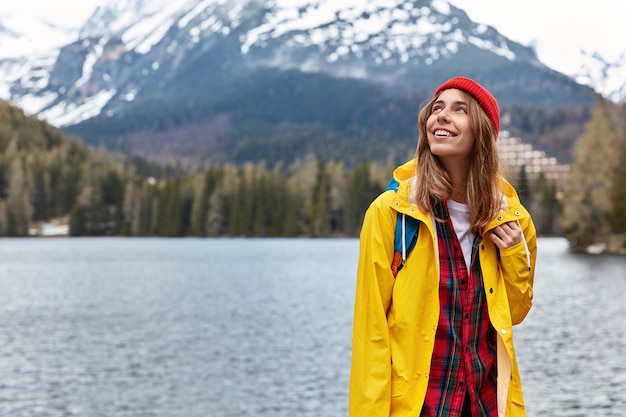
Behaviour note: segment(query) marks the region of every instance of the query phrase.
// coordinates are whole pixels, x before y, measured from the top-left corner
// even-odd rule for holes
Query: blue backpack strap
[[[420,221],[414,218],[401,213],[397,213],[396,224],[394,238],[394,255],[391,267],[394,276],[394,278],[403,267],[408,255],[416,245],[419,232]]]
[[[406,259],[411,250],[415,247],[418,237],[420,221],[404,214],[398,212],[397,214],[394,238],[394,254],[391,267],[394,278],[402,268]],[[398,181],[392,178],[388,185],[386,190],[392,190],[397,192],[399,185]]]
[[[386,191],[392,190],[396,192],[397,192],[399,187],[399,183],[396,179],[392,177],[392,178],[387,186]]]

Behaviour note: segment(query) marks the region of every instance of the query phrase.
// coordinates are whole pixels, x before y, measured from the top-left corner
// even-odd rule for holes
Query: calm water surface
[[[28,416],[281,417],[346,417],[354,285],[358,243],[356,239],[308,240],[273,239],[0,239],[0,416]],[[517,328],[515,335],[529,416],[608,417],[626,415],[626,259],[617,257],[587,257],[567,254],[563,239],[541,239],[535,286],[535,306],[525,322]]]

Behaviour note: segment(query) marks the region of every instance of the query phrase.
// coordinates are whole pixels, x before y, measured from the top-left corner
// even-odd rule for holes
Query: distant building
[[[41,236],[69,236],[69,225],[46,224],[43,224],[41,230]]]
[[[28,232],[30,236],[55,237],[69,236],[69,226],[67,223],[66,219],[58,220],[60,219],[55,219],[48,223],[41,223],[37,224],[30,228]]]
[[[555,185],[558,192],[562,191],[562,186],[571,166],[560,162],[555,158],[548,155],[543,151],[537,149],[517,137],[511,136],[506,132],[502,132],[498,140],[498,150],[502,164],[514,173],[519,173],[522,166],[525,167],[525,171],[529,179],[536,179],[542,172],[547,181]]]

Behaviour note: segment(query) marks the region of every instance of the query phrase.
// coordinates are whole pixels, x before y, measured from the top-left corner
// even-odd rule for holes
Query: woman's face
[[[467,101],[463,92],[457,89],[443,90],[432,106],[430,115],[426,122],[427,139],[431,153],[438,156],[442,163],[467,161],[475,140],[471,127]]]

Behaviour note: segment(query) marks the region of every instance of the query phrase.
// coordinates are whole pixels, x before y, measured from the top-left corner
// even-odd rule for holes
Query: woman
[[[525,417],[520,378],[513,345],[512,326],[521,322],[530,310],[536,253],[536,233],[531,217],[521,204],[515,190],[500,174],[496,144],[499,130],[499,109],[495,98],[482,86],[469,78],[455,77],[442,84],[418,116],[419,138],[415,159],[396,169],[392,187],[373,202],[366,213],[361,233],[355,308],[350,396],[350,417],[404,416]],[[419,233],[413,250],[397,256],[394,267],[394,237],[397,224],[403,226],[409,219],[415,219]]]

